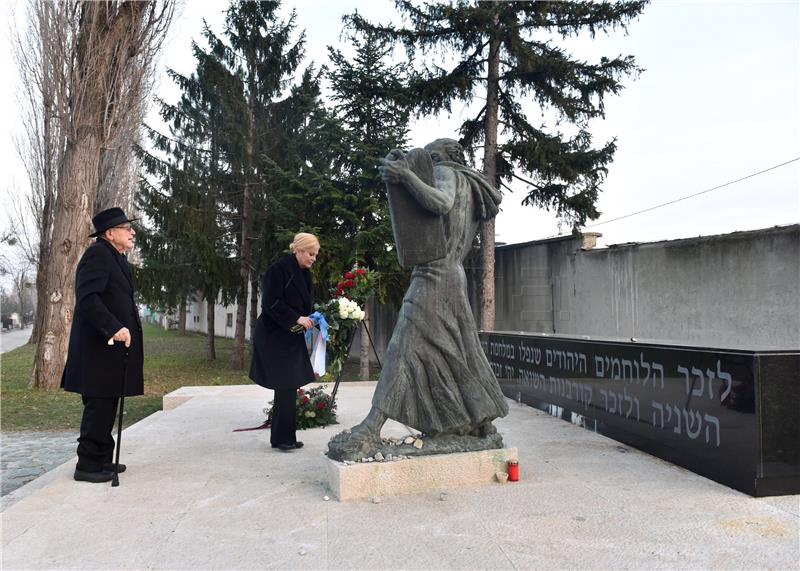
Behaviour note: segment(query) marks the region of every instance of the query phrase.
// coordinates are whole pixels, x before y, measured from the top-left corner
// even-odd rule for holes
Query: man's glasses
[[[131,224],[124,224],[126,225],[116,226],[115,225],[114,229],[122,229],[130,232],[131,230],[132,232],[133,228]]]

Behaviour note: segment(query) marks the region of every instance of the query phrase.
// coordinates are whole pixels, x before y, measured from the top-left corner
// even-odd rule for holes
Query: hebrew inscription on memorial
[[[741,452],[756,448],[754,355],[742,352],[648,344],[598,341],[536,335],[490,333],[482,335],[483,348],[507,396],[585,426],[737,488],[747,487],[757,459]]]

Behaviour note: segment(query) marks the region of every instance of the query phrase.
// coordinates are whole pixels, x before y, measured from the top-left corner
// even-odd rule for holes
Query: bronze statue
[[[501,197],[480,172],[466,166],[461,146],[453,139],[437,139],[422,149],[415,149],[407,154],[395,149],[381,162],[380,173],[387,186],[396,245],[401,265],[414,267],[410,286],[405,296],[393,334],[388,346],[384,364],[368,416],[357,426],[334,437],[329,444],[329,457],[339,460],[357,460],[382,450],[381,428],[389,417],[425,434],[427,453],[473,450],[502,447],[502,440],[491,421],[508,413],[508,406],[482,349],[468,299],[463,261],[467,257],[481,221],[497,215]]]

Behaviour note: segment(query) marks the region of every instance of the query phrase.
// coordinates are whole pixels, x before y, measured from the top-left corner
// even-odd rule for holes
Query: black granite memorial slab
[[[716,481],[755,496],[800,494],[800,351],[750,351],[560,337],[540,334],[481,333],[482,345],[505,395],[630,445]]]

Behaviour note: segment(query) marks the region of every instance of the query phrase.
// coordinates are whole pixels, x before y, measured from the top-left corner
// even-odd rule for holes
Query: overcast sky
[[[783,225],[800,222],[800,161],[699,196],[617,221],[613,219],[709,189],[800,157],[800,1],[737,1],[719,2],[655,0],[625,34],[570,41],[570,48],[579,56],[593,62],[602,55],[632,54],[646,71],[635,81],[629,79],[620,95],[606,100],[606,118],[591,123],[597,145],[616,136],[618,149],[598,205],[603,215],[586,229],[603,233],[601,244],[653,241]],[[319,65],[327,61],[326,45],[340,46],[341,16],[356,9],[373,21],[387,22],[395,10],[388,0],[343,1],[303,0],[284,4],[285,9],[296,8],[298,28],[306,30],[307,56]],[[227,1],[189,0],[174,23],[160,65],[190,74],[194,64],[190,51],[190,38],[199,39],[203,17],[215,32],[220,32]],[[522,191],[506,194],[497,225],[497,241],[514,243],[546,238],[560,233],[553,214],[521,205]],[[11,142],[11,132],[19,128],[12,112],[4,123],[0,145],[6,161],[2,191],[25,186],[24,175]],[[455,136],[462,117],[457,113],[452,117],[428,118],[417,123],[412,131],[412,146],[422,146],[434,137]],[[15,109],[13,67],[7,48],[0,51],[10,80],[3,82],[1,102],[6,109]],[[165,76],[157,84],[157,94],[173,102],[178,95]],[[22,0],[3,2],[4,20],[8,23],[12,10],[22,10]],[[3,28],[6,46],[7,26]]]

